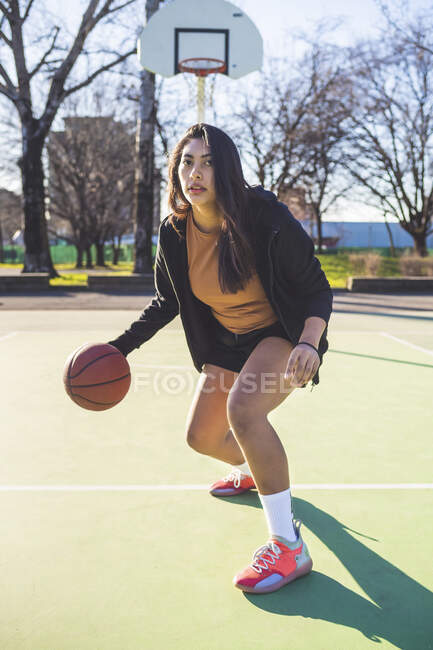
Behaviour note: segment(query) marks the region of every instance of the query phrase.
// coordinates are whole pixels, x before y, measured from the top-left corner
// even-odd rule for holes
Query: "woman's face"
[[[216,198],[214,182],[214,171],[210,151],[210,147],[200,138],[194,138],[185,144],[183,149],[178,171],[181,187],[184,195],[191,204],[197,207],[215,203]],[[194,188],[200,188],[195,191]]]

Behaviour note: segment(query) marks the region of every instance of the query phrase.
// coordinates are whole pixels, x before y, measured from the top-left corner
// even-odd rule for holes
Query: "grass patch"
[[[351,252],[339,252],[330,254],[318,255],[317,256],[332,288],[346,288],[348,276],[370,275],[370,272],[360,271],[357,267],[356,260]],[[385,257],[381,257],[379,267],[376,275],[380,277],[397,277],[402,275],[399,266],[399,258]]]
[[[380,275],[384,277],[390,277],[397,276],[401,275],[399,264],[399,258],[388,257],[384,257],[381,262]]]
[[[347,278],[349,274],[349,255],[345,253],[332,255],[328,254],[324,255],[317,255],[323,269],[332,288],[346,288]]]
[[[120,262],[116,266],[108,264],[104,267],[94,265],[90,271],[97,271],[102,274],[106,274],[127,275],[133,272],[133,262]],[[71,271],[71,274],[78,273],[87,275],[89,270],[84,267],[81,269],[76,269],[75,265],[68,263],[70,264],[55,264],[55,269],[59,272]]]
[[[70,264],[58,264],[54,266],[61,276],[57,278],[50,279],[50,286],[57,287],[64,287],[74,285],[87,286],[88,282],[88,273],[86,269],[79,270]],[[102,274],[117,276],[127,276],[131,274],[133,269],[133,262],[121,262],[116,266],[108,265],[105,267],[98,267],[96,266],[91,270],[100,272]],[[69,273],[66,271],[75,271]]]
[[[83,286],[83,287],[87,286],[87,280],[88,276],[84,273],[75,273],[71,274],[61,274],[60,277],[50,279],[50,286],[58,287],[62,287],[75,285]]]

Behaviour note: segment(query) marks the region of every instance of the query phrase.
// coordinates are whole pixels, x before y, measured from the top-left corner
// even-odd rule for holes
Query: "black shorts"
[[[278,336],[290,341],[290,340],[283,327],[279,321],[263,328],[252,330],[243,334],[236,334],[225,328],[218,320],[214,318],[214,326],[211,334],[212,346],[212,350],[206,359],[206,363],[210,363],[235,372],[239,373],[253,350],[262,339],[271,336]]]

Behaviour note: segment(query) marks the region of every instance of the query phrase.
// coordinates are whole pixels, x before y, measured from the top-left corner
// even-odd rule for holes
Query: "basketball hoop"
[[[178,66],[179,71],[185,73],[191,73],[197,76],[197,102],[198,122],[204,122],[205,106],[205,81],[207,76],[211,74],[221,73],[225,72],[227,67],[225,62],[223,60],[207,57],[194,57],[179,61]]]
[[[181,72],[189,72],[201,77],[204,77],[210,74],[217,73],[222,73],[226,71],[226,66],[225,62],[219,59],[194,57],[192,58],[188,58],[178,62],[178,67]]]

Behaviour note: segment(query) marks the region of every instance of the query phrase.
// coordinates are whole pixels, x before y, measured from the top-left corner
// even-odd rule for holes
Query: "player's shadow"
[[[303,499],[293,498],[293,508],[295,516],[322,541],[344,566],[370,600],[320,572],[317,566],[310,575],[284,587],[275,593],[263,595],[244,594],[254,606],[275,614],[324,620],[359,630],[370,640],[378,642],[383,639],[404,650],[426,650],[433,647],[433,593],[351,535],[348,528],[332,516]],[[261,508],[257,493],[250,492],[227,500]],[[406,561],[409,566],[418,559],[408,556]],[[402,531],[403,535],[414,535],[416,531]]]

